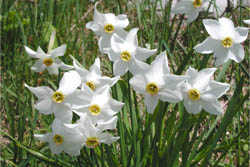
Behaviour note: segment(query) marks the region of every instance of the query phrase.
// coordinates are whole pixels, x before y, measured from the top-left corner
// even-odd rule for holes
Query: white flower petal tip
[[[74,92],[81,83],[81,78],[79,74],[75,71],[68,71],[70,72],[65,72],[59,84],[59,88],[58,91],[60,91],[64,93],[66,95],[68,95]]]
[[[203,107],[203,109],[211,114],[216,115],[221,115],[223,112],[222,108],[220,104],[217,99],[223,95],[229,90],[230,86],[229,84],[217,82],[213,80],[211,80],[211,77],[216,70],[216,68],[210,68],[204,69],[198,72],[198,71],[190,67],[186,74],[190,76],[190,78],[179,88],[181,89],[184,101],[184,105],[187,111],[187,112],[195,114],[199,113],[202,109]]]
[[[243,20],[244,23],[250,25],[250,19],[248,20]]]
[[[36,57],[37,53],[28,47],[26,46],[24,46],[25,48],[26,53],[30,56],[34,58],[37,58],[37,55]]]
[[[49,52],[50,55],[55,58],[55,57],[62,56],[65,54],[67,46],[68,45],[64,44],[54,49]]]

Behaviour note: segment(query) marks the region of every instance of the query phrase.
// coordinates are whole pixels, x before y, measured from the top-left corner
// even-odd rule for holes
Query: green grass
[[[119,114],[117,129],[113,133],[122,139],[110,146],[102,144],[94,149],[82,148],[80,157],[72,157],[64,153],[57,155],[52,154],[47,144],[41,142],[34,138],[34,133],[44,133],[50,130],[50,125],[53,120],[53,116],[45,116],[40,114],[34,109],[35,97],[24,87],[24,83],[34,86],[45,85],[53,88],[57,87],[62,73],[58,77],[50,75],[46,72],[36,73],[29,69],[35,61],[25,53],[24,44],[35,50],[39,46],[47,51],[51,32],[56,29],[55,47],[67,43],[67,54],[61,58],[67,64],[72,64],[71,55],[87,68],[91,66],[97,56],[101,56],[101,65],[103,73],[108,76],[112,76],[112,67],[106,55],[100,55],[97,43],[97,38],[94,33],[85,28],[86,23],[93,19],[93,10],[94,4],[87,0],[40,0],[26,1],[2,0],[1,5],[1,120],[1,153],[0,160],[2,166],[71,166],[135,166],[139,167],[148,166],[170,167],[215,166],[223,167],[236,166],[248,166],[249,158],[248,142],[249,138],[248,87],[249,76],[248,71],[249,49],[249,40],[244,42],[245,52],[245,59],[239,64],[230,61],[218,69],[214,77],[218,81],[232,84],[229,92],[219,99],[225,104],[225,114],[221,116],[213,116],[204,111],[197,115],[191,115],[186,112],[182,102],[175,104],[171,104],[160,102],[154,114],[148,114],[143,106],[143,97],[132,91],[127,81],[132,75],[124,75],[112,90],[113,97],[126,103]],[[193,47],[205,39],[208,35],[202,24],[202,18],[214,18],[206,12],[201,13],[198,19],[190,25],[186,25],[185,17],[178,15],[171,17],[170,12],[171,2],[160,11],[156,8],[156,3],[122,0],[102,0],[98,6],[99,11],[104,13],[127,14],[130,22],[126,31],[139,26],[138,38],[139,45],[145,47],[147,43],[153,48],[158,48],[158,52],[166,50],[168,55],[171,71],[176,74],[184,74],[189,66],[199,69],[214,67],[212,55],[201,55],[194,52]],[[242,25],[242,20],[249,18],[249,9],[239,6],[239,10],[232,10],[225,13],[225,17],[233,16],[234,25]],[[198,33],[201,29],[205,33]],[[157,12],[163,13],[159,16]],[[153,61],[152,57],[148,62]]]

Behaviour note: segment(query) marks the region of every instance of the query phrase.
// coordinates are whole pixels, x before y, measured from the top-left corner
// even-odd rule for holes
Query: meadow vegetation
[[[128,84],[131,75],[123,75],[112,89],[113,98],[126,103],[118,115],[117,129],[110,131],[116,136],[120,136],[119,140],[109,145],[102,144],[94,149],[83,147],[80,156],[71,156],[65,153],[54,155],[50,150],[48,144],[37,140],[33,135],[49,132],[54,115],[41,115],[33,106],[37,99],[28,89],[24,87],[24,83],[34,86],[47,86],[56,89],[63,74],[61,70],[58,76],[49,75],[47,71],[36,73],[30,69],[34,63],[34,59],[30,58],[25,51],[24,46],[28,46],[34,50],[39,46],[47,51],[52,31],[56,31],[55,48],[63,44],[67,44],[66,55],[60,58],[64,63],[72,65],[72,57],[78,61],[87,69],[94,63],[96,57],[100,57],[103,75],[112,77],[112,65],[107,55],[100,53],[98,46],[98,37],[85,27],[86,23],[93,20],[94,3],[88,0],[2,0],[1,5],[1,79],[1,151],[0,156],[1,166],[12,166],[16,167],[37,166],[128,166],[159,166],[166,167],[180,166],[184,167],[201,166],[217,166],[222,167],[237,166],[241,167],[248,166],[249,158],[249,114],[248,110],[249,84],[249,39],[244,42],[245,56],[244,60],[239,63],[229,60],[224,66],[219,66],[213,77],[214,80],[230,84],[230,90],[224,95],[219,100],[224,110],[224,114],[220,116],[212,115],[204,111],[196,115],[190,114],[186,112],[183,102],[175,103],[160,102],[153,114],[146,112],[143,96],[135,92]],[[195,22],[187,24],[185,15],[175,15],[171,13],[171,0],[164,6],[157,8],[157,2],[133,0],[99,0],[98,10],[103,13],[127,14],[129,21],[129,26],[124,30],[128,31],[135,27],[140,29],[137,34],[139,46],[157,49],[157,53],[146,61],[150,64],[160,52],[166,50],[171,73],[181,75],[190,67],[200,70],[214,67],[214,59],[212,54],[208,55],[200,54],[194,51],[193,47],[207,38],[208,34],[202,23],[202,19],[216,19],[215,15],[203,10]],[[229,8],[223,13],[224,17],[231,18],[236,26],[248,26],[242,22],[249,18],[249,8],[239,4],[236,8]],[[74,115],[73,122],[77,120],[78,116]]]

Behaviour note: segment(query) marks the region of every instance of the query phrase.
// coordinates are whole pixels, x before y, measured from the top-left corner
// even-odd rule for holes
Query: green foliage
[[[49,131],[53,116],[45,116],[38,113],[34,108],[35,99],[28,90],[23,87],[24,83],[34,86],[42,85],[54,88],[58,86],[58,77],[50,76],[47,72],[35,73],[29,69],[34,62],[24,51],[24,44],[34,49],[40,46],[47,50],[51,33],[55,30],[57,31],[54,47],[67,43],[67,54],[61,59],[67,64],[72,64],[71,55],[87,69],[94,61],[95,57],[101,56],[102,68],[105,75],[112,76],[112,67],[107,57],[99,53],[97,39],[93,33],[85,28],[86,23],[93,19],[93,9],[94,3],[86,0],[38,0],[22,1],[6,0],[2,2],[2,9],[0,18],[1,24],[1,104],[2,108],[1,121],[1,156],[0,160],[2,166],[90,166],[148,166],[171,167],[179,166],[183,167],[202,166],[248,166],[249,117],[247,100],[249,95],[248,86],[249,75],[247,71],[249,56],[249,40],[245,41],[245,59],[239,64],[230,61],[218,70],[214,77],[216,81],[221,81],[232,84],[230,91],[219,100],[226,106],[224,116],[211,116],[204,111],[197,115],[188,114],[185,110],[183,103],[171,104],[159,102],[154,114],[147,113],[143,104],[143,97],[134,93],[127,82],[132,75],[123,76],[112,89],[113,97],[126,104],[118,115],[119,118],[116,135],[120,136],[120,140],[110,146],[102,144],[94,149],[82,148],[80,157],[72,157],[64,153],[57,155],[52,154],[47,144],[40,142],[34,138],[34,133],[44,133]],[[101,0],[98,8],[103,12],[123,13],[127,14],[130,21],[129,30],[134,27],[139,27],[138,39],[140,46],[145,46],[147,42],[151,48],[158,48],[158,52],[166,50],[168,55],[169,63],[172,73],[181,74],[190,66],[199,69],[213,67],[213,60],[211,55],[201,55],[194,52],[193,47],[206,38],[207,34],[202,24],[202,19],[214,17],[204,11],[198,19],[190,25],[186,25],[185,17],[176,15],[172,17],[170,12],[172,1],[168,2],[167,6],[159,10],[156,3],[122,0]],[[232,16],[236,25],[242,25],[242,20],[247,19],[248,10],[240,5],[238,10],[227,11],[224,16],[228,17]]]

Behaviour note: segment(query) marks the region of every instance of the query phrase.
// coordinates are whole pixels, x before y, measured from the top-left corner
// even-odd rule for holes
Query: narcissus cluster
[[[44,134],[35,134],[36,138],[48,143],[51,150],[54,154],[58,154],[63,151],[72,155],[79,155],[82,147],[94,148],[98,146],[102,143],[107,144],[111,144],[120,138],[112,135],[109,130],[115,130],[118,118],[117,115],[123,107],[124,103],[113,99],[111,95],[111,87],[115,85],[122,75],[131,72],[133,75],[129,82],[136,93],[144,95],[144,102],[148,113],[153,113],[157,106],[159,100],[165,102],[176,103],[184,100],[184,105],[188,113],[197,114],[203,109],[208,112],[215,115],[220,115],[224,113],[218,99],[229,90],[230,85],[225,83],[218,82],[211,79],[217,68],[208,68],[198,71],[190,67],[187,71],[185,75],[179,75],[171,74],[167,57],[166,52],[162,52],[152,61],[150,65],[145,62],[148,58],[157,53],[156,49],[152,50],[138,46],[137,33],[139,29],[135,28],[127,32],[123,29],[128,26],[129,22],[126,15],[122,14],[117,16],[111,13],[103,14],[98,12],[96,3],[94,11],[94,20],[86,24],[86,28],[92,30],[95,34],[99,36],[99,44],[100,52],[107,55],[111,62],[113,62],[113,72],[115,76],[112,78],[102,75],[100,58],[96,58],[94,63],[87,71],[81,64],[74,60],[72,66],[64,64],[58,57],[64,55],[66,50],[66,44],[46,53],[39,47],[36,52],[25,46],[25,50],[29,56],[39,60],[30,68],[37,72],[41,72],[47,69],[50,74],[58,74],[59,70],[72,70],[64,73],[59,83],[58,89],[54,90],[46,86],[32,87],[25,84],[26,87],[38,98],[35,107],[40,113],[46,115],[53,114],[55,118],[51,126],[52,132]],[[244,57],[244,50],[241,44],[247,38],[248,32],[248,28],[238,27],[235,28],[232,21],[227,18],[220,18],[219,21],[204,18],[203,23],[210,36],[203,42],[194,48],[198,52],[204,54],[214,53],[217,66],[225,63],[228,59],[232,59],[238,62],[242,61]],[[184,13],[188,15],[188,24],[196,19],[206,0],[183,0],[176,5],[173,10],[176,13]],[[74,124],[71,119],[75,113],[79,118]]]

